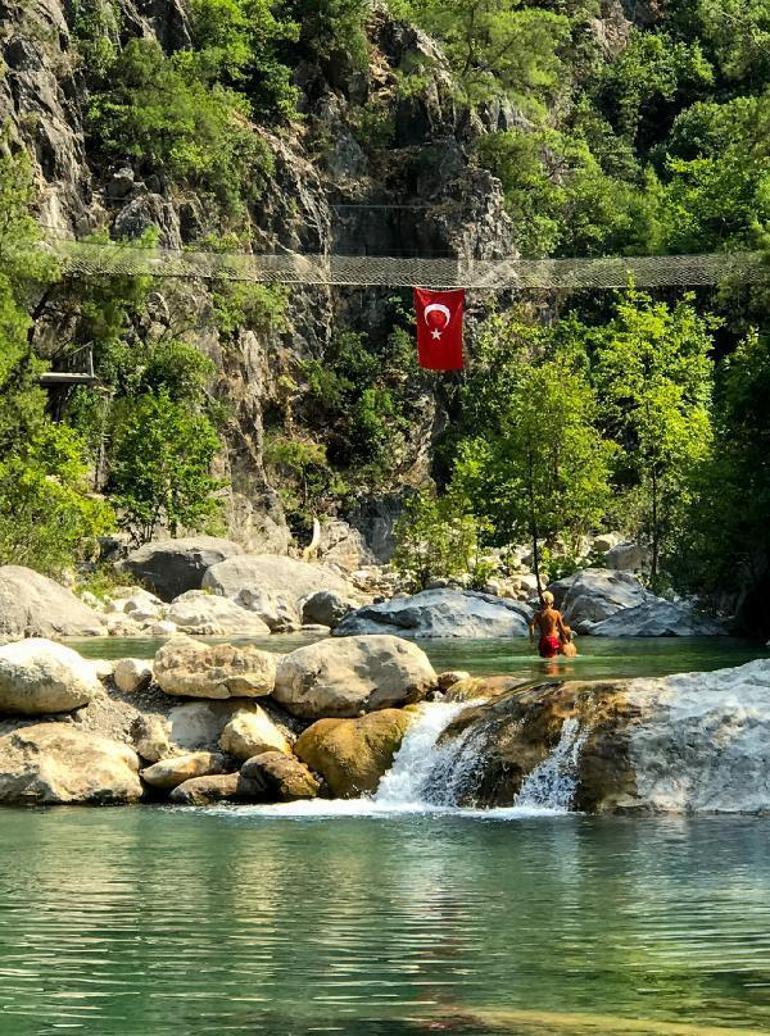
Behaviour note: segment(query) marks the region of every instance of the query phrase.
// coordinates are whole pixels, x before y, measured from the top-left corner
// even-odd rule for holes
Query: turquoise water
[[[546,663],[537,657],[526,638],[471,640],[427,640],[417,642],[428,654],[437,670],[460,669],[481,675],[506,673],[528,678],[551,676],[585,679],[636,676],[660,676],[675,672],[704,671],[741,664],[770,653],[763,645],[724,637],[688,638],[628,638],[618,639],[585,637],[578,640],[579,658]],[[71,645],[88,657],[119,658],[128,656],[151,657],[162,644],[163,640],[109,638],[77,641]],[[318,638],[297,634],[257,638],[251,641],[266,649],[277,652],[289,652]]]
[[[318,819],[261,814],[254,808],[178,811],[141,807],[99,810],[0,811],[0,1033],[10,1036],[64,1032],[96,1034],[281,1034],[340,1033],[349,1036],[405,1036],[418,1033],[602,1034],[649,1033],[770,1032],[770,824],[763,818],[632,820],[564,816],[496,820],[436,815]]]

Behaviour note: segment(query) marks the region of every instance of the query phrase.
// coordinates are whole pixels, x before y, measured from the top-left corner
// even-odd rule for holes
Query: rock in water
[[[557,605],[563,613],[566,622],[579,633],[586,633],[592,630],[593,625],[606,619],[625,609],[630,609],[642,604],[650,597],[655,597],[647,592],[635,577],[629,573],[602,569],[589,568],[575,573],[549,587],[554,594]]]
[[[190,590],[200,589],[204,575],[210,567],[230,557],[244,553],[243,549],[233,541],[207,536],[194,537],[147,543],[131,552],[123,566],[134,576],[150,586],[166,602]]]
[[[361,711],[371,711],[420,701],[436,684],[436,675],[425,653],[416,645],[393,636],[377,635],[323,641],[301,648],[282,658],[278,666],[273,697],[293,714],[305,718],[357,716]]]
[[[286,754],[291,753],[291,746],[278,728],[260,707],[256,705],[252,711],[238,711],[223,729],[219,742],[222,749],[242,761],[267,751],[277,751]]]
[[[408,727],[415,717],[415,711],[399,709],[385,709],[356,719],[322,719],[310,726],[298,739],[294,747],[296,755],[312,769],[322,775],[335,797],[352,798],[375,791],[382,777],[390,768]]]
[[[256,614],[228,599],[220,597],[195,589],[184,594],[174,600],[168,612],[168,620],[174,623],[180,632],[196,635],[213,636],[239,635],[244,636],[264,636],[270,634],[270,627]]]
[[[348,636],[358,634],[387,633],[404,637],[445,638],[476,638],[526,636],[530,611],[524,604],[490,595],[468,591],[444,589],[425,590],[410,597],[397,597],[381,603],[365,606],[347,615],[334,630],[334,636]]]
[[[157,762],[161,759],[174,755],[176,748],[170,743],[171,729],[171,722],[167,717],[156,714],[144,714],[140,713],[133,722],[131,729],[132,742],[136,750],[141,757],[151,763]]]
[[[577,722],[574,756],[575,808],[588,812],[749,812],[770,810],[770,660],[762,659],[734,669],[676,675],[663,678],[556,684],[515,690],[485,704],[468,707],[442,734],[442,744],[471,738],[479,747],[473,783],[459,800],[486,806],[512,805],[528,776],[557,750],[567,721]]]
[[[190,779],[194,778],[227,773],[227,759],[221,754],[206,752],[198,752],[170,757],[157,762],[142,771],[140,775],[145,782],[153,787],[164,790],[170,790]]]
[[[704,636],[723,635],[726,631],[720,624],[697,614],[689,604],[655,598],[633,608],[621,611],[592,626],[590,632],[592,636],[623,637]]]
[[[36,715],[70,711],[88,704],[102,689],[93,665],[71,649],[46,639],[31,639],[10,644],[0,648],[0,712],[28,715]]]
[[[146,689],[152,682],[153,674],[151,665],[146,659],[127,658],[117,661],[112,675],[116,688],[123,693],[132,694]]]
[[[169,796],[170,801],[177,804],[200,806],[205,806],[221,801],[253,801],[258,800],[260,792],[258,787],[238,773],[197,777],[189,779],[175,788]]]
[[[305,765],[293,756],[277,751],[267,751],[248,759],[241,768],[241,775],[250,780],[258,788],[266,801],[288,802],[317,797],[320,790],[319,781]]]
[[[124,744],[83,732],[68,724],[56,723],[43,723],[23,728],[0,738],[0,803],[12,805],[89,804],[99,805],[135,802],[141,798],[142,788],[138,774],[139,762],[137,754]]]
[[[222,699],[238,697],[253,698],[268,695],[273,691],[276,669],[276,659],[274,655],[247,644],[241,645],[220,644],[214,645],[201,644],[189,637],[176,635],[156,653],[153,667],[155,678],[161,689],[169,695],[197,698]]]
[[[254,601],[255,610],[266,618],[264,611],[267,602],[272,599],[289,608],[291,621],[300,624],[300,601],[321,590],[331,590],[343,595],[349,594],[350,588],[345,580],[330,568],[276,555],[249,555],[227,559],[208,570],[203,580],[203,588],[230,599],[249,609]]]
[[[31,637],[55,638],[68,637],[106,636],[108,631],[100,615],[87,606],[73,593],[52,580],[28,568],[10,565],[0,566],[0,642]]]

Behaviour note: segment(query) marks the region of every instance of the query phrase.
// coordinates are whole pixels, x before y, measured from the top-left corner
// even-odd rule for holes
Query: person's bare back
[[[565,625],[561,613],[554,606],[554,597],[549,591],[545,591],[542,596],[543,607],[534,615],[529,625],[530,640],[534,640],[535,627],[539,628],[540,634],[538,646],[538,651],[542,658],[551,658],[560,653],[563,643],[569,642],[571,631]]]

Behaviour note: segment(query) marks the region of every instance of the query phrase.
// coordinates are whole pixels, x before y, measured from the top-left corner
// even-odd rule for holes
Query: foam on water
[[[530,808],[544,807],[558,811],[567,811],[571,808],[576,790],[578,777],[577,766],[581,750],[585,741],[587,732],[581,731],[577,718],[571,717],[564,721],[559,741],[549,756],[529,773],[524,781],[515,801],[516,806]]]

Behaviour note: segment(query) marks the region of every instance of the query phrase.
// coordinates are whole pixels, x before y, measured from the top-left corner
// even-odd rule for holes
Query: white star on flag
[[[440,331],[438,329],[434,329],[431,333],[433,339],[438,339],[440,340],[442,336]]]

